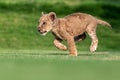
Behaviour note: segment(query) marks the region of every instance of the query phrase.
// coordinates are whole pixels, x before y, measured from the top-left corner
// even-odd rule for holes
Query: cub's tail
[[[102,25],[107,26],[112,29],[112,27],[108,22],[98,19],[96,19],[97,23]]]

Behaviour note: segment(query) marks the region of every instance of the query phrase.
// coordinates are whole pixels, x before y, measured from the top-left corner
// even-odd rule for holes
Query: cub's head
[[[51,31],[53,27],[53,23],[56,18],[56,14],[53,12],[51,12],[47,14],[44,14],[42,11],[42,14],[39,20],[38,31],[39,32],[43,35],[46,35],[47,33],[47,32]]]

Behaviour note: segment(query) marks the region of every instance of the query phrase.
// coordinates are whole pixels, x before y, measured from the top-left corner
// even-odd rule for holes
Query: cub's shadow
[[[45,56],[43,55],[47,56],[46,55],[52,56],[55,55],[53,56],[57,55],[55,56],[65,55],[65,56],[69,54],[65,53],[58,53],[54,52],[56,53],[53,52],[51,53],[29,53],[32,55],[38,55]]]
[[[79,52],[78,56],[99,56],[108,55],[110,53],[106,52],[102,52],[98,51],[99,52],[90,53],[92,52]]]
[[[57,52],[59,53],[55,52],[52,52],[48,53],[34,53],[30,55],[43,55],[56,56],[54,55],[59,56],[70,56],[67,52],[65,53],[61,53]],[[97,52],[93,53],[87,52],[82,53],[83,52],[79,53],[78,52],[78,56],[98,56],[107,55],[108,53]]]
[[[85,53],[87,54],[78,54],[78,56],[93,56],[93,54]]]
[[[66,53],[49,53],[45,54],[40,54],[43,55],[52,55],[50,56],[54,55],[58,56],[62,55],[66,55],[65,56],[69,54]]]

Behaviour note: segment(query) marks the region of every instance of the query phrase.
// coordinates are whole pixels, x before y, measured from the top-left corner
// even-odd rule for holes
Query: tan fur
[[[51,12],[47,14],[43,14],[42,12],[42,15],[39,21],[38,31],[43,35],[44,35],[48,32],[51,31],[55,37],[54,44],[57,48],[63,50],[67,50],[67,47],[61,43],[64,40],[66,40],[68,44],[68,47],[70,55],[78,56],[77,55],[77,51],[75,43],[76,42],[80,41],[85,39],[86,35],[85,34],[86,31],[92,40],[91,46],[90,47],[90,51],[93,52],[97,49],[98,41],[98,39],[96,35],[96,30],[97,24],[100,24],[111,27],[112,26],[108,23],[102,20],[96,18],[88,14],[82,13],[74,13],[64,17],[65,18],[56,18],[56,14],[53,12]]]

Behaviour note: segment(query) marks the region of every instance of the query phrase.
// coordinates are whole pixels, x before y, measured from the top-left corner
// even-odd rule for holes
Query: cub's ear
[[[44,14],[44,12],[41,12],[42,17]]]
[[[49,15],[50,18],[53,22],[56,18],[56,14],[54,12],[50,12]]]

